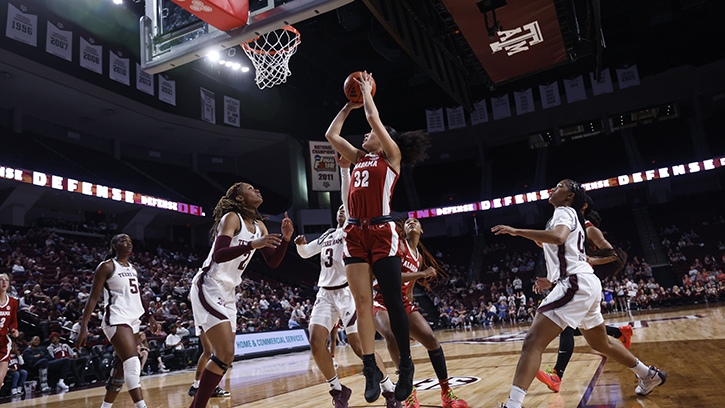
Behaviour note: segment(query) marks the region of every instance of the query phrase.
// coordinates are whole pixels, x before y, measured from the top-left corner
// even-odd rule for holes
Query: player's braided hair
[[[599,228],[601,221],[601,217],[598,212],[594,210],[594,203],[591,197],[587,195],[586,200],[587,207],[584,211],[584,216],[585,220],[589,220],[595,227]]]
[[[104,259],[104,261],[111,259],[117,256],[116,250],[112,247],[120,242],[120,241],[122,237],[127,236],[127,234],[123,233],[122,233],[116,235],[112,238],[110,243],[110,247]]]
[[[249,183],[239,182],[229,188],[224,196],[221,197],[213,211],[214,223],[211,229],[211,241],[213,242],[217,234],[217,228],[223,216],[230,212],[235,212],[240,214],[243,219],[264,220],[268,218],[263,215],[255,208],[247,207],[244,203],[240,202],[235,199],[243,185]]]
[[[433,283],[438,281],[438,279],[446,279],[447,275],[444,271],[441,264],[427,249],[419,239],[417,249],[422,258],[421,263],[421,270],[425,270],[429,267],[433,267],[436,271],[436,275],[417,280],[416,283],[419,284],[428,290],[430,290],[433,285]],[[400,237],[402,237],[404,241],[407,237],[404,226],[404,221],[401,220],[396,221],[396,226]],[[401,248],[407,251],[407,248],[401,243]]]
[[[392,128],[386,125],[386,129],[391,137],[397,144],[401,152],[401,166],[412,166],[424,160],[428,157],[426,150],[430,147],[431,143],[429,133],[423,130],[419,130],[411,131],[400,134]]]
[[[615,260],[606,264],[599,265],[594,268],[596,273],[602,280],[615,275],[623,269],[626,264],[628,257],[627,253],[620,249],[608,249],[600,248],[592,249],[595,245],[588,239],[585,246],[587,255],[591,257],[599,257],[603,258],[615,256]],[[585,201],[587,206],[583,213],[585,219],[590,221],[596,228],[600,228],[601,218],[598,212],[594,210],[594,204],[593,200],[590,196],[586,195]]]

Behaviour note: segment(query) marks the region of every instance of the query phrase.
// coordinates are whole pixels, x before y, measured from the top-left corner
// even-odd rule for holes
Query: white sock
[[[383,392],[390,392],[394,391],[394,385],[390,379],[388,375],[384,380],[380,382],[381,386]]]
[[[144,400],[140,400],[140,401],[134,403],[135,408],[147,408],[147,405],[146,405]]]
[[[645,365],[637,359],[637,362],[635,366],[630,368],[629,369],[636,373],[640,378],[646,378],[649,374],[649,367]]]
[[[333,378],[327,380],[327,382],[330,386],[332,391],[333,390],[338,390],[338,391],[342,390],[342,386],[336,374]]]
[[[193,385],[194,388],[199,388],[200,380],[194,380]]]
[[[524,399],[526,395],[527,391],[517,386],[512,385],[511,393],[507,402],[506,405],[507,408],[521,408]]]
[[[101,408],[111,408],[113,404],[114,403],[108,403],[110,402],[103,401],[102,404]]]

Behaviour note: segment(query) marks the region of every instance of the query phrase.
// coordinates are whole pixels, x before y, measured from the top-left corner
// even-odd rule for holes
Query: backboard
[[[145,71],[153,74],[160,73],[204,57],[212,51],[220,52],[255,38],[262,34],[308,19],[351,3],[354,0],[249,0],[250,13],[247,25],[227,31],[221,31],[211,26],[169,0],[145,0],[145,14],[140,21],[141,55],[141,66]]]

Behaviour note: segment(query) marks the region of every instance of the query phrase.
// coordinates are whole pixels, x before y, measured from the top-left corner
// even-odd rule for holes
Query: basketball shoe
[[[402,408],[402,403],[399,401],[395,399],[393,391],[385,391],[381,393],[383,394],[382,395],[385,399],[386,404],[386,408]]]
[[[414,387],[412,392],[404,402],[404,408],[420,408],[419,401],[418,403],[417,396],[417,392],[415,388]]]
[[[395,398],[399,401],[403,401],[407,399],[413,392],[414,388],[413,384],[414,378],[414,366],[411,359],[410,366],[405,367],[401,366],[398,372],[398,381],[395,388]]]
[[[555,370],[550,368],[547,364],[546,370],[539,370],[536,376],[537,379],[542,382],[551,390],[555,392],[559,392],[561,382],[560,378]]]
[[[217,386],[213,393],[212,393],[211,397],[227,397],[231,395],[231,393],[225,390],[218,386]]]
[[[647,395],[653,391],[656,386],[662,385],[666,382],[667,376],[666,372],[658,369],[654,366],[649,366],[649,373],[646,377],[642,378],[637,376],[639,380],[639,384],[636,388],[635,391],[637,395],[643,396]]]
[[[196,394],[198,390],[198,387],[195,387],[192,385],[189,390],[188,393],[189,396],[193,398]]]
[[[380,383],[383,379],[383,375],[381,371],[376,367],[363,367],[363,373],[365,377],[365,398],[368,403],[374,402],[380,397],[381,391]]]
[[[619,328],[619,329],[622,334],[622,336],[618,339],[621,341],[625,348],[629,350],[631,346],[631,338],[633,334],[633,330],[630,324],[626,326],[623,326]]]
[[[450,388],[446,391],[441,390],[441,396],[442,404],[443,408],[468,408],[467,402],[457,397]]]
[[[333,399],[334,408],[348,408],[348,402],[351,396],[352,390],[342,384],[342,390],[333,390],[329,391],[329,392]]]

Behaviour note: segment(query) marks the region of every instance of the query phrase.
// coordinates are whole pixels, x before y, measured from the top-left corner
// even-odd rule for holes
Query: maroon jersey
[[[51,343],[48,347],[48,352],[54,359],[71,358],[72,356],[72,349],[67,344],[59,343],[56,345]]]
[[[371,218],[390,214],[390,205],[394,188],[398,178],[398,174],[386,161],[381,154],[368,154],[358,159],[351,176],[349,194],[349,207],[350,217],[359,218]]]
[[[18,325],[17,317],[18,305],[18,300],[6,294],[6,301],[4,305],[0,304],[0,336],[4,337],[9,335],[11,329],[17,329]]]
[[[11,352],[9,359],[8,366],[9,370],[13,371],[17,371],[20,369],[19,358],[16,354],[12,353]]]

